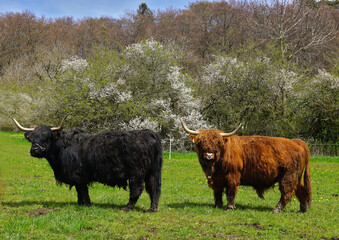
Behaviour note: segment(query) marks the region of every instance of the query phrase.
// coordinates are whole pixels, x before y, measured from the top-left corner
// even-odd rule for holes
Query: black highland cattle
[[[62,130],[63,128],[66,116],[62,121],[59,127],[54,128],[43,125],[38,126],[35,128],[23,128],[13,117],[12,119],[20,130],[24,131],[26,139],[32,143],[30,153],[34,157],[47,159],[54,172],[55,177],[58,182],[67,184],[71,187],[75,186],[78,196],[78,205],[89,205],[91,204],[87,186],[93,182],[99,182],[113,187],[116,186],[124,188],[129,187],[130,192],[128,204],[122,210],[127,211],[132,210],[144,189],[144,184],[151,201],[151,205],[148,211],[153,212],[157,211],[161,190],[161,171],[163,162],[161,140],[157,134],[150,130],[118,131],[111,131],[98,134],[90,134],[78,129],[70,131]]]

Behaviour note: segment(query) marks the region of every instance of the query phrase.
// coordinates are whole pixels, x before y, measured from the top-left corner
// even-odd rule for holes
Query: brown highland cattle
[[[213,129],[209,130],[203,129],[196,131],[189,130],[181,119],[182,125],[185,131],[190,134],[190,138],[194,145],[199,161],[208,181],[208,185],[214,190],[215,208],[223,208],[222,195],[226,187],[227,206],[226,210],[231,209],[235,209],[235,197],[239,185],[243,185],[252,186],[256,191],[259,197],[263,198],[264,191],[273,186],[277,181],[279,184],[279,189],[282,197],[272,212],[276,213],[281,211],[291,199],[295,193],[300,203],[300,212],[307,212],[307,205],[310,205],[312,196],[311,192],[310,171],[309,167],[310,157],[310,153],[308,147],[303,141],[296,139],[291,140],[285,138],[258,136],[238,136],[234,135],[241,125],[232,132],[228,133]],[[304,185],[301,179],[304,173]]]

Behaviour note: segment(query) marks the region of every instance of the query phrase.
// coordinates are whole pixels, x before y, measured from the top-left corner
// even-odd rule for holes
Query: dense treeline
[[[0,18],[0,69],[4,69],[6,65],[25,54],[34,54],[39,46],[51,48],[58,44],[82,58],[87,58],[93,49],[93,45],[106,47],[113,50],[119,50],[129,45],[151,37],[162,43],[173,41],[183,46],[185,50],[193,55],[192,64],[202,61],[208,61],[211,54],[241,49],[246,45],[249,39],[257,42],[258,47],[265,48],[268,43],[274,43],[280,50],[281,55],[305,68],[316,70],[320,68],[331,69],[336,64],[338,47],[338,29],[339,15],[338,10],[324,3],[316,3],[312,1],[293,0],[289,1],[284,0],[245,2],[229,1],[207,2],[203,1],[191,3],[186,10],[176,9],[170,9],[155,12],[148,9],[146,4],[140,6],[138,12],[126,14],[119,19],[104,17],[99,19],[87,18],[75,20],[71,17],[48,19],[44,17],[39,18],[29,11],[18,13],[1,13]]]
[[[175,138],[178,149],[183,149],[182,140],[184,136],[179,127],[178,118],[183,117],[194,128],[214,126],[227,131],[242,121],[245,126],[241,134],[259,134],[298,137],[320,141],[338,142],[339,83],[338,76],[338,39],[339,15],[338,6],[335,2],[295,1],[276,0],[272,1],[228,1],[208,2],[202,1],[190,3],[187,9],[168,9],[164,11],[155,11],[148,8],[146,4],[141,4],[136,12],[127,13],[119,19],[107,17],[75,20],[71,17],[51,19],[36,16],[28,11],[20,13],[1,13],[0,18],[0,129],[12,129],[8,115],[19,116],[23,123],[35,123],[48,122],[53,125],[66,112],[71,113],[70,123],[74,126],[80,126],[92,131],[107,129],[145,127],[152,128],[160,133],[165,140]]]

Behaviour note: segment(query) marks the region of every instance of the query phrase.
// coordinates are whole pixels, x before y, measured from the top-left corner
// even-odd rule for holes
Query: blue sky
[[[145,0],[141,1],[133,0],[119,0],[121,1],[113,0],[0,0],[0,13],[13,12],[20,12],[28,10],[34,13],[38,17],[44,16],[48,18],[54,18],[58,17],[71,16],[76,19],[80,19],[84,17],[98,17],[109,16],[115,18],[120,18],[127,11],[136,11],[141,3],[145,2],[151,10],[165,10],[169,8],[178,9],[186,9],[191,2],[195,2],[197,1],[181,0]]]

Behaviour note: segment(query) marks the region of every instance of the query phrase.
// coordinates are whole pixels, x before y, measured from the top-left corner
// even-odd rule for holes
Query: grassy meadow
[[[236,197],[236,211],[225,211],[213,208],[214,203],[212,190],[208,187],[195,153],[172,153],[172,158],[168,160],[168,153],[164,153],[164,162],[162,176],[162,192],[158,213],[147,213],[150,203],[148,194],[143,192],[134,211],[124,212],[120,210],[128,201],[128,192],[122,189],[108,187],[101,184],[94,184],[89,190],[92,203],[91,207],[78,206],[75,188],[71,189],[65,185],[56,185],[52,170],[45,159],[38,159],[31,157],[29,153],[30,145],[24,138],[22,133],[0,132],[0,239],[339,239],[339,157],[311,157],[311,175],[313,195],[312,205],[308,212],[304,214],[296,213],[299,209],[299,202],[295,197],[280,214],[272,214],[271,211],[275,206],[281,196],[277,186],[265,193],[265,200],[260,199],[252,188],[241,186]],[[224,206],[226,200],[224,195]]]

